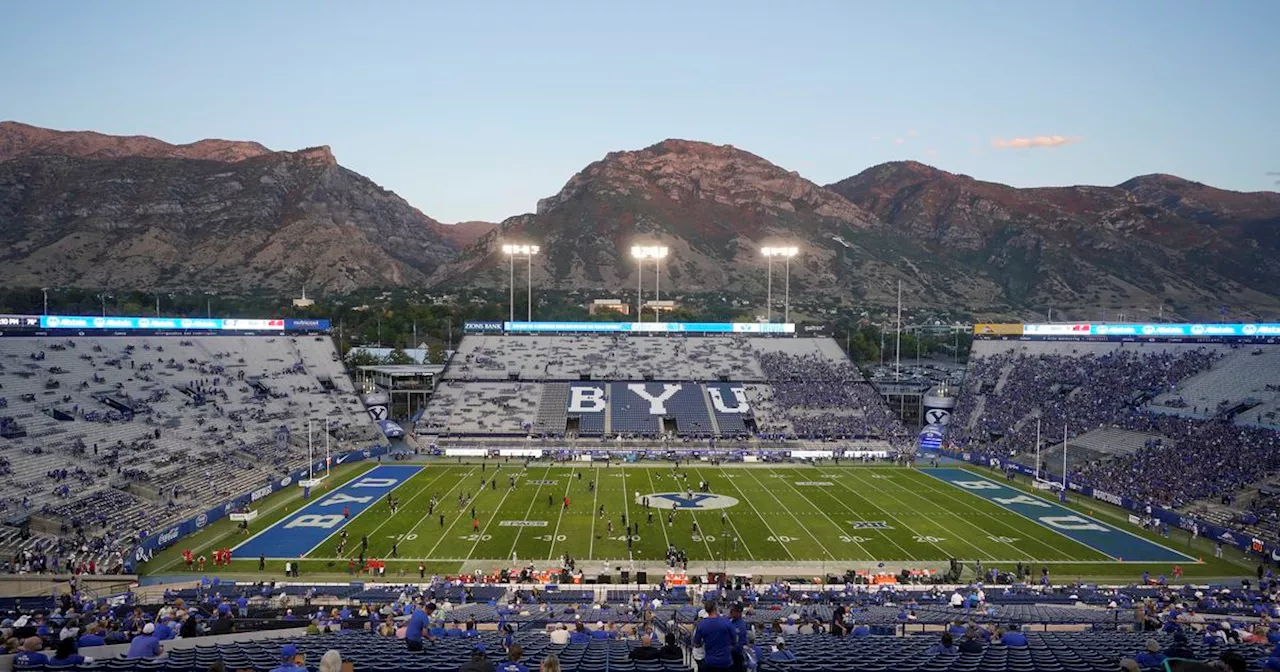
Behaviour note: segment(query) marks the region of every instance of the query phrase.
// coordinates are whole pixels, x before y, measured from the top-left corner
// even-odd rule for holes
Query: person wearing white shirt
[[[950,599],[950,606],[954,608],[962,608],[965,602],[964,598],[959,591],[955,591],[952,595]]]
[[[560,624],[555,627],[550,634],[550,640],[552,644],[559,645],[567,645],[569,642],[569,632],[564,624]]]

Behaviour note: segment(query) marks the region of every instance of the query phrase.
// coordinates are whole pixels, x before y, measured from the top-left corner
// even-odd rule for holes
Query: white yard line
[[[787,485],[807,502],[810,506],[816,510],[834,526],[840,534],[843,532],[843,527],[834,520],[828,516],[824,509],[816,504],[806,496],[803,492],[787,479],[779,479],[787,481]],[[859,543],[855,541],[854,544],[865,554],[872,560],[876,559],[874,554],[868,552],[866,548]]]
[[[779,541],[779,537],[769,524],[768,522],[754,505],[751,500],[732,479],[726,478],[738,492],[742,498],[749,506],[765,526],[767,530],[774,540],[774,543],[778,544],[791,559],[795,560],[794,556],[786,545]],[[744,468],[743,471],[747,471],[750,469]],[[753,480],[759,481],[752,476]]]
[[[811,530],[802,523],[799,520],[790,509],[785,506],[773,493],[771,489],[766,486],[752,473],[751,478],[759,484],[775,501],[781,509],[785,510],[802,529],[814,540],[827,556],[830,559],[836,559],[834,555],[827,549]],[[770,533],[774,535],[774,539],[778,538],[770,527]],[[787,553],[791,555],[789,548]],[[752,508],[755,508],[753,504]]]
[[[420,490],[406,501],[406,504],[411,502],[422,494],[437,481],[454,468],[450,467],[445,467],[441,470],[445,473],[440,473]],[[395,515],[389,515],[386,520],[369,532],[367,536],[373,539],[377,531],[381,529],[390,522],[395,519]],[[340,534],[341,529],[323,540],[309,551],[308,555],[313,552],[331,539],[337,534]],[[370,506],[346,523],[343,527],[343,530],[357,518],[364,513],[373,509],[375,506]],[[394,492],[410,482],[413,478],[410,478],[390,492]],[[348,558],[353,556],[356,554],[348,554]],[[425,467],[423,472],[426,472]],[[404,535],[407,536],[408,532]],[[414,475],[416,478],[417,474]]]
[[[538,495],[543,486],[540,484],[536,487],[534,495],[526,511],[525,520],[528,520],[534,506],[538,500]],[[513,541],[510,551],[508,555],[515,554],[515,550],[522,533],[525,528],[522,526],[517,528],[517,533]],[[545,482],[550,474],[552,466],[548,466],[540,480]]]
[[[484,535],[484,530],[488,529],[489,525],[501,510],[503,504],[507,498],[514,490],[508,486],[506,491],[483,528],[476,534],[476,539],[472,547],[468,553],[467,558],[469,560],[478,546]],[[434,552],[436,546],[443,541],[448,530],[455,524],[457,519],[455,519],[455,522],[447,524],[445,528],[446,532],[442,534],[433,547],[429,554]],[[458,518],[467,513],[465,504],[463,508],[459,514]],[[496,476],[496,472],[492,475]]]
[[[962,498],[957,496],[963,490],[952,486],[955,494],[951,494],[941,488],[932,487],[919,479],[912,479],[921,483],[923,488],[948,499],[984,517],[1017,534],[1025,534],[1025,532],[1014,525],[1003,520],[990,513],[981,510],[965,502]],[[1029,542],[1056,552],[1068,559],[1074,559],[1074,555],[1046,541],[1038,539],[1024,539],[1019,541]],[[1026,517],[1008,509],[1001,508],[1002,512],[1016,516],[1020,519],[1026,519]],[[1026,552],[1010,542],[1000,542],[1018,552]],[[928,480],[942,480],[925,474],[924,478]],[[1045,558],[1032,558],[1039,562],[1045,562]],[[1095,551],[1097,550],[1082,543],[1087,548]],[[983,498],[978,498],[982,501],[990,501]]]
[[[598,491],[600,486],[599,481],[599,468],[595,467],[592,483],[593,504],[590,513],[592,524],[591,530],[589,536],[589,544],[588,561],[594,560],[594,528],[595,522],[598,517]]]
[[[671,546],[670,540],[667,532],[666,527],[661,518],[661,514],[659,512],[659,525],[662,530],[667,549]],[[646,473],[651,487],[656,493],[657,489],[652,477],[652,471],[646,468]],[[651,505],[646,512],[646,518],[649,511],[656,511]],[[664,557],[666,550],[664,547]]]
[[[753,561],[755,560],[754,555],[750,549],[750,545],[745,542],[745,539],[738,529],[733,521],[733,516],[729,515],[727,511],[724,512],[725,517],[733,531],[735,536],[741,544],[742,548],[747,552],[749,559]],[[725,472],[724,468],[722,466],[720,469],[726,480],[732,480]]]
[[[993,558],[990,553],[970,542],[961,535],[959,540],[968,545],[980,554],[982,560],[989,561]],[[888,515],[915,535],[919,537],[924,537],[928,535],[921,535],[913,529],[905,524],[902,520],[893,516],[870,500],[864,497],[863,499]],[[907,510],[914,510],[900,499],[891,494],[888,488],[879,490],[886,496],[893,499]],[[851,477],[872,490],[875,489],[873,485],[869,485],[855,474],[850,473]],[[948,553],[936,543],[932,542],[927,542],[936,547],[939,551],[943,552],[945,557],[953,557],[953,554]]]
[[[552,534],[551,542],[547,560],[552,560],[554,556],[554,548],[559,529],[565,510],[563,500],[557,504],[561,505],[554,532]],[[570,472],[566,478],[566,488],[563,497],[567,498],[573,481],[573,472]]]

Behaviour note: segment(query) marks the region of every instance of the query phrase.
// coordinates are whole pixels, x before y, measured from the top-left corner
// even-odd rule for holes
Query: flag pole
[[[1035,481],[1039,481],[1040,454],[1041,438],[1041,418],[1037,416],[1037,428],[1035,452],[1035,460],[1034,477]]]

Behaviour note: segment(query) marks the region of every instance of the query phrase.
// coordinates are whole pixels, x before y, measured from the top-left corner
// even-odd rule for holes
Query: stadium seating
[[[714,437],[819,440],[874,437],[891,439],[899,449],[910,445],[905,428],[831,338],[615,336],[525,336],[469,335],[464,338],[417,430],[437,438],[543,436],[710,439]],[[573,388],[595,387],[605,407],[589,412],[573,408]],[[660,396],[668,383],[682,385],[656,414],[631,386],[639,384],[647,395]]]
[[[1214,501],[1254,485],[1280,468],[1280,431],[1262,421],[1280,396],[1280,389],[1266,382],[1280,379],[1280,351],[1271,346],[1163,343],[976,341],[965,386],[948,429],[948,441],[965,450],[1001,457],[1033,454],[1038,416],[1046,450],[1042,457],[1050,471],[1060,471],[1061,451],[1049,448],[1061,443],[1065,422],[1072,476],[1081,483],[1094,485],[1109,493],[1165,506],[1186,507],[1195,502]]]
[[[138,530],[157,530],[305,465],[308,418],[321,447],[327,420],[333,450],[372,445],[381,437],[362,407],[331,339],[319,336],[225,336],[207,337],[148,337],[0,338],[0,412],[24,434],[0,440],[0,453],[9,471],[0,470],[0,515],[31,514],[35,535],[3,550],[7,559],[18,547],[32,548],[41,542],[69,560],[82,544],[98,562],[113,566]],[[59,549],[57,538],[78,537],[80,542]]]

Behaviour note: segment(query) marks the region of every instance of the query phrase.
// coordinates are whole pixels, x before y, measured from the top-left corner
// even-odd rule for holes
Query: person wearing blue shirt
[[[69,637],[59,641],[54,657],[48,660],[47,667],[71,667],[86,662],[85,657],[77,653],[77,647],[75,639]]]
[[[159,641],[164,641],[172,639],[177,635],[168,624],[168,619],[164,617],[155,627],[154,634]]]
[[[868,637],[871,635],[871,631],[868,625],[864,623],[858,623],[853,629],[851,633],[852,637]]]
[[[97,646],[102,646],[106,644],[105,638],[98,633],[97,626],[89,625],[84,634],[79,637],[78,646],[82,648]]]
[[[12,660],[14,667],[36,667],[45,665],[48,661],[48,657],[41,651],[43,643],[39,637],[33,636],[27,638],[23,644],[23,650],[16,654]]]
[[[518,645],[512,645],[507,654],[507,659],[501,662],[497,667],[498,672],[529,672],[529,668],[519,662],[522,656],[522,648]]]
[[[1019,630],[1017,625],[1011,625],[1009,630],[1001,637],[1001,644],[1008,647],[1024,647],[1028,646],[1028,641],[1025,635]]]
[[[744,657],[743,648],[748,643],[749,629],[743,617],[743,609],[741,603],[734,603],[730,610],[730,624],[734,633],[734,642],[731,651],[735,667],[740,670],[744,664]]]
[[[591,638],[585,629],[581,622],[576,624],[575,631],[570,636],[570,644],[586,644],[590,642]]]
[[[429,604],[422,608],[415,609],[410,617],[406,626],[405,642],[408,650],[417,651],[423,649],[423,631],[430,622],[430,618],[436,609],[434,602]]]
[[[242,619],[248,617],[248,598],[242,595],[236,600],[239,615]]]
[[[154,624],[148,623],[143,628],[142,634],[133,638],[127,651],[126,658],[133,659],[140,658],[157,657],[161,655],[163,648],[160,644],[158,638],[154,636],[155,628]]]
[[[281,650],[281,664],[270,671],[273,672],[308,672],[308,667],[297,665],[295,661],[297,654],[297,649],[295,645],[291,644],[285,644]]]
[[[1158,667],[1165,661],[1165,655],[1161,652],[1161,648],[1157,640],[1153,639],[1148,639],[1146,643],[1146,650],[1133,658],[1143,668]]]
[[[766,660],[773,662],[794,662],[796,659],[796,655],[785,647],[785,641],[783,637],[777,637],[774,648]]]
[[[692,641],[694,646],[702,646],[705,652],[703,672],[727,672],[733,668],[732,650],[735,643],[735,633],[728,620],[718,615],[716,603],[709,601],[703,605],[708,617],[699,620],[695,627]]]
[[[510,650],[514,644],[514,639],[512,630],[510,627],[506,627],[501,641],[501,644],[504,651],[510,651]]]

